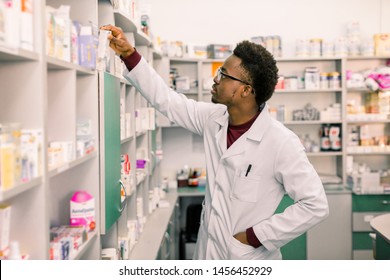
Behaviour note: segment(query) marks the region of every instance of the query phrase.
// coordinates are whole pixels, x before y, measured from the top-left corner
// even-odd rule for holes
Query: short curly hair
[[[262,46],[246,40],[237,44],[233,52],[234,55],[241,59],[241,66],[244,70],[247,80],[253,87],[256,97],[255,96],[258,107],[271,98],[278,80],[278,70],[274,56]]]

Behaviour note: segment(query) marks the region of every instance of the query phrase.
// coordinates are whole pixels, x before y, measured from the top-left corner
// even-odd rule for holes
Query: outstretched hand
[[[110,42],[110,47],[114,50],[116,54],[122,56],[122,57],[126,57],[132,54],[135,50],[135,49],[128,41],[123,31],[120,27],[118,27],[111,25],[106,25],[99,28],[102,30],[107,30],[112,32],[109,36],[108,34],[108,39]]]

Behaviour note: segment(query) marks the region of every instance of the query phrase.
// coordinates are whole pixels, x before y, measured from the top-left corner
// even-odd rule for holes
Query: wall
[[[138,0],[140,4],[145,3],[149,4],[151,15],[151,30],[163,40],[180,40],[186,43],[202,44],[217,43],[233,44],[256,35],[278,35],[282,36],[283,56],[294,56],[296,39],[322,38],[331,42],[346,34],[347,23],[353,21],[359,21],[362,39],[372,38],[373,34],[383,32],[390,33],[390,0],[321,0],[243,0],[239,1],[227,0],[165,0]],[[162,176],[168,176],[171,180],[175,178],[175,171],[185,164],[195,167],[204,167],[204,151],[198,143],[199,138],[180,128],[168,128],[163,130],[163,146],[164,156]]]
[[[298,0],[242,0],[238,1],[228,0],[168,0],[164,1],[158,0],[137,0],[141,2],[149,3],[151,7],[151,24],[152,32],[157,35],[163,40],[179,40],[189,43],[199,44],[220,43],[234,44],[242,40],[258,35],[281,35],[285,56],[293,56],[296,39],[321,38],[332,41],[345,34],[346,24],[352,21],[360,22],[361,35],[365,38],[372,38],[373,33],[385,32],[390,33],[390,0]]]

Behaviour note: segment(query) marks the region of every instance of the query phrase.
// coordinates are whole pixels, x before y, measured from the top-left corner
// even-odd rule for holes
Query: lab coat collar
[[[269,113],[269,109],[267,105],[266,105],[251,127],[247,132],[246,135],[245,133],[247,139],[250,139],[254,141],[260,142],[262,139],[267,128],[270,124],[271,120],[271,117]]]
[[[228,112],[214,120],[221,125],[221,128],[216,135],[216,139],[222,155],[222,159],[244,153],[249,145],[246,142],[250,140],[260,143],[269,124],[270,124],[271,118],[268,111],[268,106],[265,106],[263,110],[257,118],[249,130],[233,143],[231,147],[227,150],[227,139],[228,117]]]
[[[216,140],[218,144],[220,154],[223,155],[227,149],[227,133],[228,121],[228,117],[229,115],[227,111],[225,111],[225,113],[219,117],[215,119],[215,122],[220,125],[220,129],[219,130],[215,136]]]

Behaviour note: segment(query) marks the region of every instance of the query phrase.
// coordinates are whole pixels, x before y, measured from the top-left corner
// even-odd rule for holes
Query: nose
[[[213,79],[213,80],[215,84],[219,84],[218,80],[217,82],[217,76],[219,75],[215,75]]]

